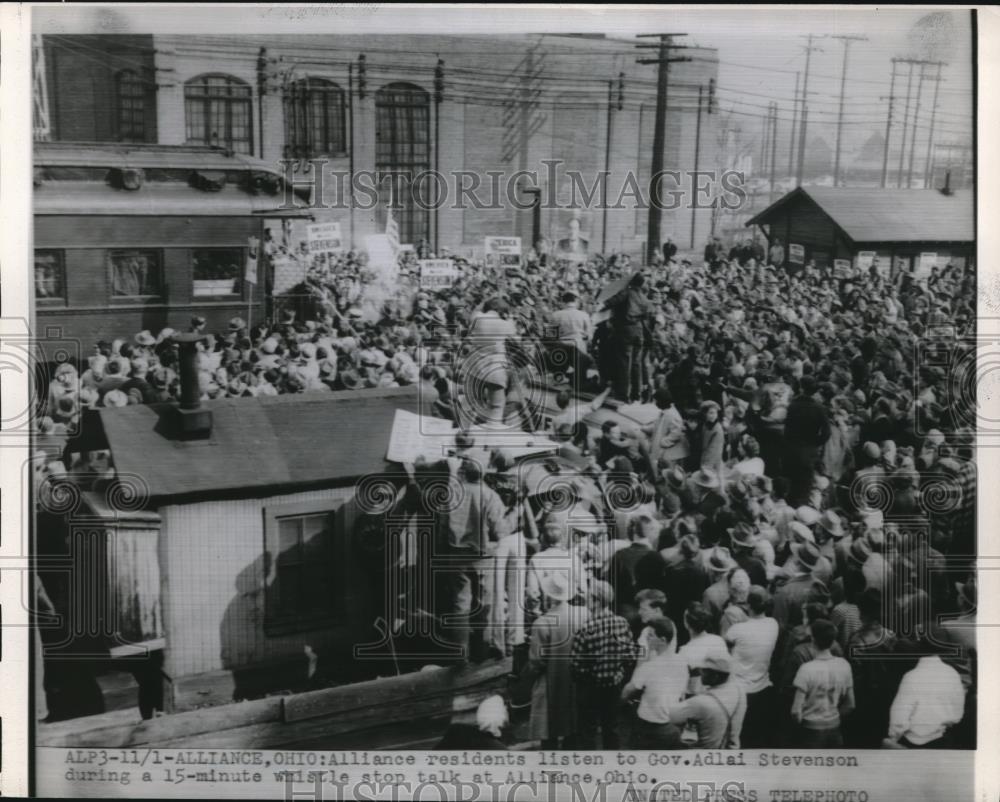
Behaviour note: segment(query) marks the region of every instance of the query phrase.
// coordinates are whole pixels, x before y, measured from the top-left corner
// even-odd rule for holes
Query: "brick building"
[[[640,254],[646,238],[647,212],[636,208],[625,175],[634,172],[645,195],[651,168],[657,67],[637,64],[634,43],[594,36],[406,36],[390,35],[254,36],[153,36],[122,37],[44,36],[51,140],[151,142],[161,145],[217,145],[276,164],[283,158],[323,158],[329,169],[349,175],[362,171],[472,171],[484,184],[476,196],[487,202],[491,193],[487,171],[538,170],[544,199],[559,191],[559,208],[541,208],[538,231],[555,243],[565,235],[574,216],[591,251],[616,248]],[[693,60],[671,65],[664,169],[694,170],[696,138],[700,142],[697,165],[703,170],[716,167],[716,115],[709,113],[709,87],[719,70],[715,49],[693,48],[684,52]],[[406,198],[396,199],[402,242],[427,241],[475,254],[486,235],[515,234],[531,242],[535,213],[510,207],[421,209]],[[316,219],[337,220],[355,245],[363,247],[365,236],[383,230],[385,192],[374,209],[358,209],[342,194],[343,208],[315,210]],[[669,234],[681,248],[702,245],[711,228],[711,209],[692,211],[684,203],[663,213],[661,239]],[[621,208],[570,208],[570,181],[562,170],[579,170],[588,189],[602,170],[609,172],[608,197]],[[556,159],[562,164],[553,181],[543,161]],[[337,199],[326,181],[327,204]],[[76,85],[89,78],[86,94]],[[705,99],[699,115],[699,86]],[[667,179],[664,194],[676,188]]]

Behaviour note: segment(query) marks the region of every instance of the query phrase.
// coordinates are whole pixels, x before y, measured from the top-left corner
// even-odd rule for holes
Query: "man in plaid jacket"
[[[615,593],[609,583],[595,580],[591,585],[589,601],[591,618],[574,636],[572,651],[572,671],[577,684],[578,726],[581,748],[598,748],[595,744],[597,726],[601,728],[603,749],[615,749],[619,747],[617,722],[621,691],[626,677],[636,659],[636,648],[627,620],[611,611]]]

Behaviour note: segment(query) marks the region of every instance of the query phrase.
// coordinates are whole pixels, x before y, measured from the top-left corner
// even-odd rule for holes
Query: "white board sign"
[[[335,222],[311,224],[307,227],[307,237],[308,247],[311,254],[330,253],[342,253],[344,249],[340,223]]]
[[[804,264],[805,260],[805,251],[804,246],[792,243],[794,244],[789,244],[788,250],[790,262],[798,264]]]
[[[420,270],[420,287],[427,289],[439,289],[452,287],[457,277],[457,272],[453,260],[448,259],[419,260]]]
[[[876,258],[876,252],[872,251],[859,251],[856,256],[856,261],[857,267],[861,270],[869,270],[874,263]]]
[[[521,237],[498,237],[485,237],[484,243],[485,261],[488,268],[519,267],[521,260]]]
[[[833,276],[837,279],[847,279],[851,277],[851,264],[850,260],[844,259],[835,259],[833,266]]]
[[[455,430],[453,422],[447,420],[423,416],[404,410],[396,409],[386,457],[388,461],[403,463],[414,463],[420,455],[431,461],[439,460],[445,457],[447,450],[454,445]]]

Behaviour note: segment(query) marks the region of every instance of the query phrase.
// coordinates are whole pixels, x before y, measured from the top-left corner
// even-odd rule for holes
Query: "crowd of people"
[[[453,465],[476,512],[449,510],[439,526],[444,548],[468,560],[450,571],[438,612],[464,615],[474,636],[478,621],[488,649],[518,658],[518,682],[529,688],[531,736],[545,746],[673,748],[838,747],[948,748],[975,745],[975,474],[971,379],[952,366],[976,365],[967,337],[975,323],[973,270],[953,264],[924,278],[872,268],[835,276],[828,265],[786,263],[783,252],[751,245],[728,252],[714,245],[694,263],[666,247],[641,269],[621,254],[576,261],[551,257],[543,246],[525,253],[521,266],[500,271],[473,260],[456,259],[459,278],[435,292],[422,288],[414,258],[401,258],[397,293],[381,299],[378,316],[363,309],[370,278],[362,254],[313,265],[305,282],[281,300],[277,320],[253,325],[235,317],[224,332],[207,332],[204,318],[193,317],[189,329],[200,333],[199,382],[203,399],[419,385],[426,413],[464,423],[517,421],[526,428],[546,427],[559,448],[546,469],[575,477],[569,505],[533,498],[510,453],[495,450],[488,465],[461,456],[473,441],[459,443]],[[43,432],[71,433],[84,409],[170,401],[180,395],[174,330],[98,343],[84,366],[60,365],[48,390]],[[608,400],[656,406],[645,424],[619,413],[595,431],[583,419]],[[550,384],[558,410],[531,409],[524,385]],[[462,363],[471,342],[485,341],[488,358]]]

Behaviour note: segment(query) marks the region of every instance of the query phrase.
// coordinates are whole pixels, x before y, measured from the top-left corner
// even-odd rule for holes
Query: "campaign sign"
[[[497,237],[485,237],[484,243],[485,261],[488,267],[495,268],[518,267],[521,261],[521,237]]]
[[[427,259],[419,260],[420,270],[420,288],[435,290],[452,287],[457,277],[457,271],[452,259]]]
[[[870,269],[875,262],[876,252],[872,251],[859,251],[856,256],[856,263],[858,268],[865,271]]]
[[[798,264],[804,264],[805,260],[805,247],[799,244],[789,244],[788,252],[789,254],[789,261]]]
[[[340,223],[335,222],[311,224],[307,227],[307,236],[308,246],[310,254],[329,253],[342,253],[344,249]]]
[[[839,280],[851,278],[851,265],[850,260],[842,259],[834,259],[833,274],[834,278]]]

